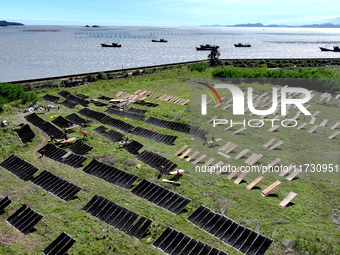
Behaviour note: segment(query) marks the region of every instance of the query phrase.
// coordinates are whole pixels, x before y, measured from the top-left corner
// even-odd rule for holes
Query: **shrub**
[[[107,79],[114,79],[114,77],[115,77],[113,73],[109,73],[108,75],[107,73]]]
[[[100,80],[106,80],[107,78],[106,74],[102,72],[100,72],[99,74],[98,72],[97,78]]]
[[[2,112],[3,111],[5,107],[6,101],[3,97],[0,97],[0,112]]]
[[[274,62],[271,61],[267,63],[268,68],[276,68],[277,66],[278,65]]]
[[[21,86],[17,84],[4,83],[0,83],[0,111],[3,111],[4,109],[5,104],[14,101],[18,101],[22,103],[23,104],[25,104],[30,101],[36,101],[37,99],[37,95],[33,92],[28,92]]]
[[[89,82],[93,82],[97,80],[97,77],[96,76],[92,74],[88,74],[86,77],[86,80]]]
[[[206,70],[207,68],[206,66],[201,63],[195,63],[188,66],[188,67],[190,71],[195,71],[202,72]]]

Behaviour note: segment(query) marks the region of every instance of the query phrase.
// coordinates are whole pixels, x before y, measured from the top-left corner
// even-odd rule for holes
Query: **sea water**
[[[86,73],[121,69],[207,59],[208,51],[196,51],[196,47],[202,44],[214,44],[219,46],[221,59],[302,58],[340,58],[340,52],[321,52],[319,47],[331,47],[338,44],[340,28],[266,28],[208,27],[105,27],[89,28],[73,26],[22,26],[20,27],[0,27],[0,47],[1,51],[0,64],[0,82],[42,78],[56,76]],[[100,43],[111,43],[116,42],[121,44],[122,48],[102,48]],[[251,48],[234,48],[233,43],[246,43],[251,44]],[[150,40],[162,38],[169,41],[166,43],[155,43]]]

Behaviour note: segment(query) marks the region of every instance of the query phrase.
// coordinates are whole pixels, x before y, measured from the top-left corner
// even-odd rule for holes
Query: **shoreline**
[[[65,75],[56,76],[41,78],[31,79],[19,80],[0,82],[1,83],[12,83],[19,84],[39,82],[55,80],[63,80],[73,78],[78,78],[83,77],[87,75],[95,75],[101,73],[107,74],[109,73],[113,73],[126,72],[140,70],[144,69],[161,68],[172,66],[190,64],[198,63],[203,62],[208,62],[207,58],[200,60],[182,62],[179,62],[166,64],[156,65],[145,66],[129,68],[117,69],[104,71],[100,71],[84,73]],[[223,62],[229,61],[231,62],[235,62],[252,61],[259,62],[266,61],[264,62],[281,61],[300,61],[298,62],[315,60],[316,61],[333,61],[335,60],[340,61],[340,58],[262,58],[260,59],[219,59]],[[304,66],[307,67],[330,67],[326,65],[324,66]],[[293,67],[295,66],[290,66]]]

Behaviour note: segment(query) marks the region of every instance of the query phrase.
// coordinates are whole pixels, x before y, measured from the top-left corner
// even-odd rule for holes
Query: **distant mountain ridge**
[[[24,26],[24,24],[15,22],[8,22],[4,20],[2,21],[0,21],[0,26]]]
[[[246,23],[248,24],[244,24],[226,25],[217,25],[219,24],[213,25],[202,25],[205,27],[297,27],[316,28],[340,28],[340,24],[326,23],[321,24],[303,25],[294,26],[286,25],[278,25],[276,24],[264,25],[261,23]]]

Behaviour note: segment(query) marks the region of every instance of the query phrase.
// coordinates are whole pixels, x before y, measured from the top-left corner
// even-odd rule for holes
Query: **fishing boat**
[[[333,46],[333,49],[323,48],[325,47],[319,47],[321,51],[327,51],[340,52],[340,47],[338,46]]]
[[[153,38],[152,42],[157,42],[164,43],[169,42],[167,40],[163,39],[158,40],[154,39]]]
[[[219,47],[219,46],[207,44],[205,45],[200,45],[200,47],[196,47],[196,50],[199,51],[210,51],[216,49],[220,48]]]
[[[121,47],[121,44],[116,43],[106,44],[108,43],[104,43],[100,45],[103,47]]]
[[[251,47],[251,45],[250,44],[246,44],[238,43],[239,44],[234,44],[234,47]]]

